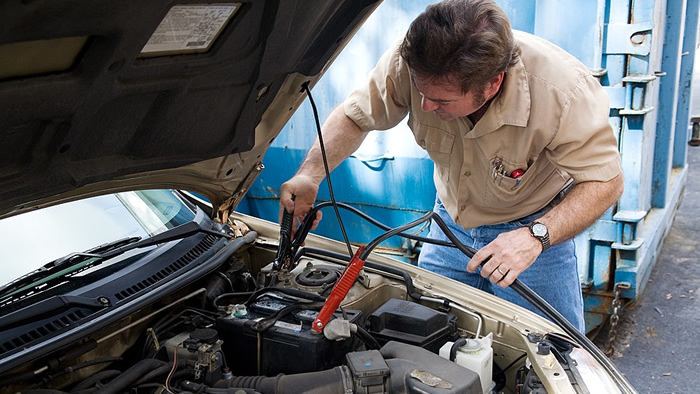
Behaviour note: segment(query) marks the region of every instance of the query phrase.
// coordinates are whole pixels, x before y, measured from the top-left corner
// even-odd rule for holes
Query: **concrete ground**
[[[693,393],[699,391],[697,379],[700,374],[700,246],[697,242],[700,216],[700,147],[688,147],[688,177],[685,191],[673,224],[668,234],[644,292],[634,304],[627,305],[623,311],[620,321],[612,358],[614,362],[635,388],[641,393]],[[700,70],[696,61],[691,107],[691,116],[700,116]],[[601,336],[596,341],[603,348],[608,338]]]

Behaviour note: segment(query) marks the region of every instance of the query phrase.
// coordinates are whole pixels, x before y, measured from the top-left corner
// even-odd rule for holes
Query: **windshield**
[[[80,200],[38,210],[0,220],[0,253],[2,260],[0,267],[0,287],[50,262],[71,253],[84,251],[113,241],[129,237],[138,237],[145,238],[190,221],[194,220],[194,212],[170,190],[144,190],[119,193]]]

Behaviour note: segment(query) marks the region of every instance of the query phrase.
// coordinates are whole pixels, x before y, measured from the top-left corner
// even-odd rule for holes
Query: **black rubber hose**
[[[380,349],[381,345],[378,342],[369,332],[359,325],[356,325],[357,329],[357,336],[365,345],[369,349]]]
[[[467,340],[466,338],[458,338],[453,344],[450,349],[449,358],[450,361],[455,361],[456,357],[456,354],[459,348],[460,347],[466,344]]]
[[[188,394],[195,393],[220,394],[260,394],[260,392],[254,389],[248,388],[215,388],[206,386],[206,385],[190,381],[184,381],[180,383],[180,388],[188,391],[183,392]]]
[[[227,380],[219,380],[214,386],[214,388],[223,388],[240,389],[252,388],[263,394],[293,394],[305,392],[309,392],[329,394],[343,394],[354,391],[352,376],[348,368],[344,366],[340,366],[328,370],[288,375],[281,374],[274,377],[255,376],[241,377],[237,377]]]
[[[147,383],[157,378],[164,377],[171,371],[173,365],[166,364],[158,368],[152,370],[146,374],[142,376],[139,380],[134,383],[135,386],[139,386]]]
[[[83,390],[89,391],[98,381],[112,379],[122,373],[120,370],[109,369],[100,371],[90,376],[79,383],[71,389],[71,393],[79,392]]]
[[[120,375],[105,385],[101,391],[104,394],[114,394],[121,393],[132,385],[143,376],[153,370],[161,367],[167,363],[163,361],[155,359],[144,359],[139,361]]]
[[[400,269],[388,266],[375,262],[367,261],[365,264],[366,267],[371,268],[382,271],[402,277],[407,290],[407,294],[412,298],[418,302],[422,297],[422,295],[416,291],[412,281],[412,277],[405,271]]]

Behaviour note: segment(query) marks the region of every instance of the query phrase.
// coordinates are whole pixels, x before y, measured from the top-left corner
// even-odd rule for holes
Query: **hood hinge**
[[[227,223],[232,212],[245,195],[257,177],[264,168],[263,162],[258,162],[242,181],[237,191],[230,197],[225,200],[219,205],[215,219],[218,223]]]

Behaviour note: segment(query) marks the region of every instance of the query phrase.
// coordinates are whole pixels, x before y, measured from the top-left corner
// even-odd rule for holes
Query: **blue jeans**
[[[518,280],[528,286],[550,304],[581,332],[585,334],[585,325],[583,313],[583,301],[578,272],[574,241],[571,239],[553,246],[541,254],[533,264],[518,276]],[[477,272],[471,273],[465,271],[469,258],[456,248],[425,243],[422,248],[418,261],[418,266],[459,281],[497,296],[544,316],[544,314],[510,288],[502,288],[492,283]],[[455,223],[449,215],[440,200],[436,199],[434,210],[443,220],[447,226],[464,245],[477,249],[481,248],[496,238],[498,234],[526,226],[532,221],[546,213],[549,208],[545,208],[533,214],[518,220],[501,224],[480,226],[472,229],[466,229]],[[449,240],[434,222],[427,237],[443,240]]]

